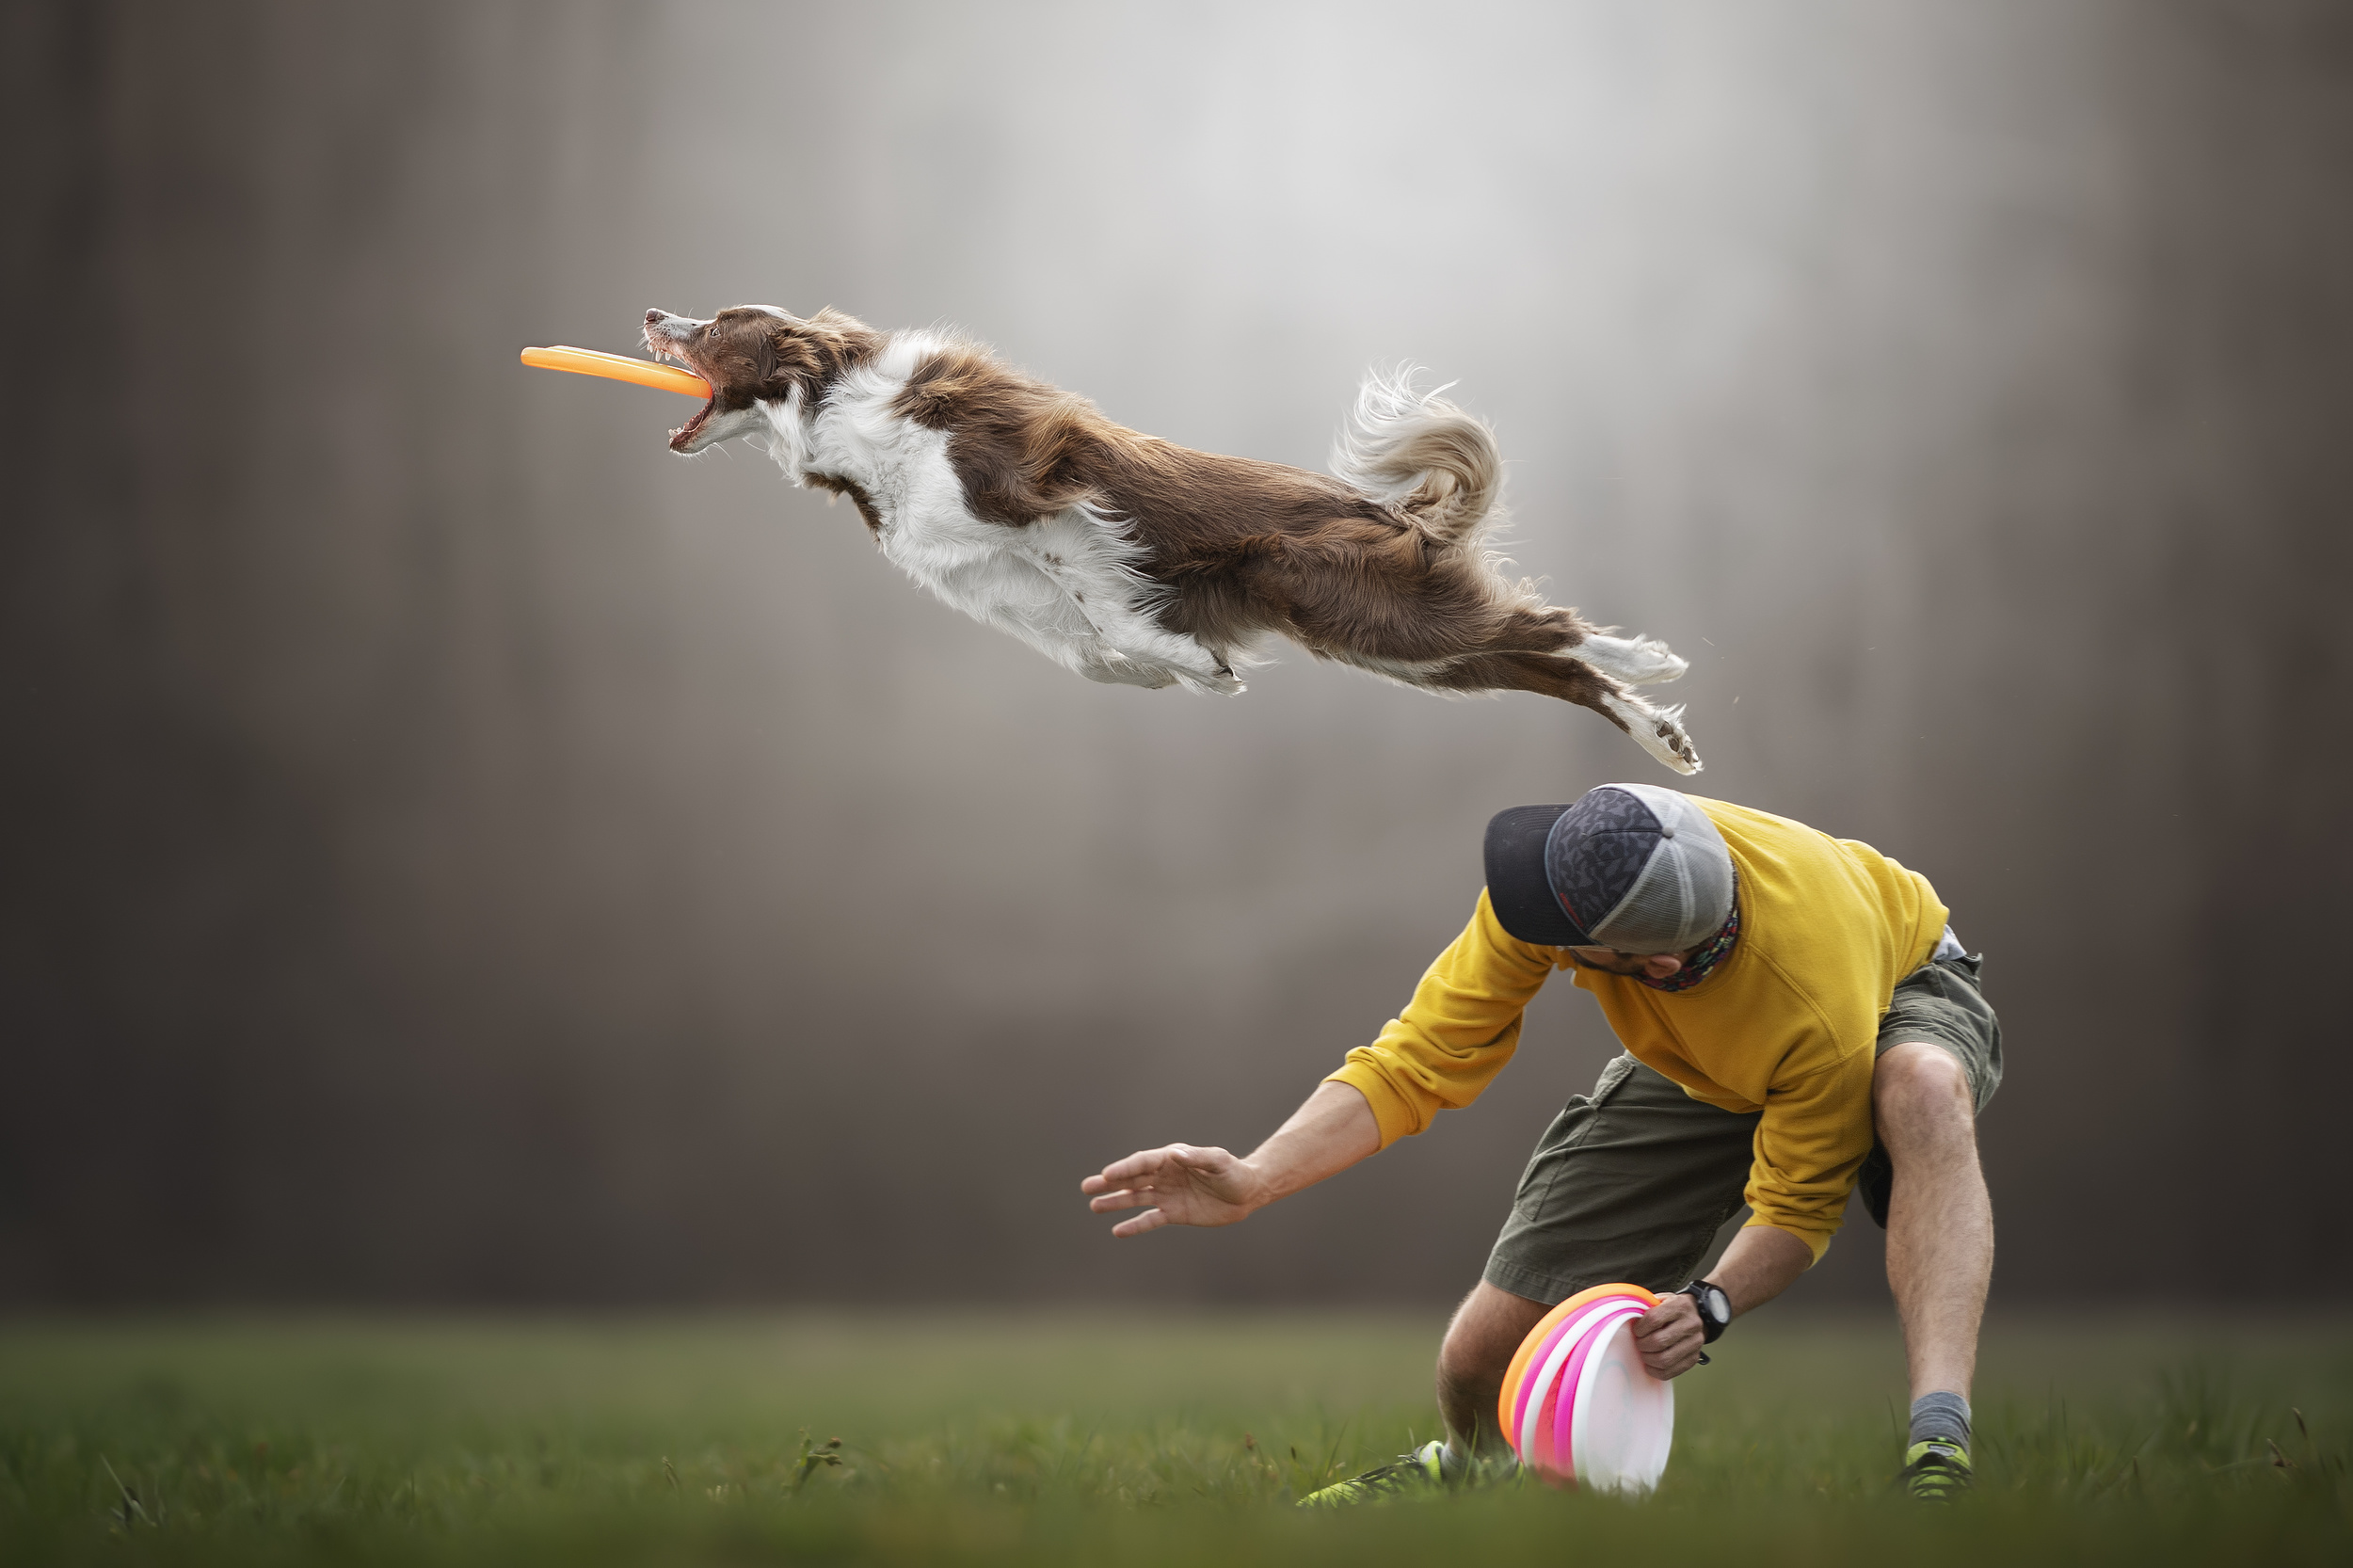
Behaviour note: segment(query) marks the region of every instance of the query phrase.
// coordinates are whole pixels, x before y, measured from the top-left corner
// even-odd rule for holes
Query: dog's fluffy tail
[[[1419,368],[1409,364],[1367,375],[1349,420],[1335,442],[1330,464],[1337,476],[1414,517],[1435,540],[1449,545],[1467,541],[1497,513],[1503,474],[1500,456],[1491,426],[1441,397],[1446,385],[1425,394],[1415,386]]]

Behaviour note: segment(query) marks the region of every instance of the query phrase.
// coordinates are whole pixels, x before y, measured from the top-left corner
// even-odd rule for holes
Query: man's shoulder
[[[1836,856],[1845,846],[1843,841],[1804,823],[1753,807],[1695,796],[1693,800],[1726,840],[1728,847],[1739,846],[1782,856]]]
[[[1754,808],[1696,797],[1692,799],[1717,827],[1737,865],[1746,857],[1755,862],[1755,872],[1777,881],[1807,882],[1826,877],[1838,884],[1852,884],[1852,890],[1868,900],[1880,896],[1876,884],[1895,880],[1929,890],[1927,879],[1865,840],[1840,838],[1803,823]],[[1828,889],[1817,887],[1806,890],[1816,896]]]

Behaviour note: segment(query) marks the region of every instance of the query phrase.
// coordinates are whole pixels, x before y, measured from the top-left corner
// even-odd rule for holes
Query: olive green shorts
[[[1731,1112],[1692,1098],[1668,1078],[1623,1054],[1608,1064],[1591,1095],[1573,1097],[1539,1141],[1482,1277],[1497,1288],[1550,1304],[1594,1284],[1629,1282],[1661,1292],[1689,1280],[1719,1229],[1742,1208],[1759,1112]],[[1879,1053],[1901,1043],[1929,1042],[1950,1052],[1963,1067],[1979,1113],[1997,1089],[2003,1070],[1999,1024],[1978,984],[1982,954],[1933,961],[1897,984],[1877,1036]],[[1894,1173],[1883,1147],[1874,1147],[1857,1178],[1866,1206],[1882,1227]]]

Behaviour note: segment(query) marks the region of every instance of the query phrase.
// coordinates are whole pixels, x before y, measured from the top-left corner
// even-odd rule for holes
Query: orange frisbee
[[[712,389],[707,381],[688,370],[656,361],[562,345],[522,348],[520,360],[526,367],[552,369],[614,379],[700,398],[710,397]]]

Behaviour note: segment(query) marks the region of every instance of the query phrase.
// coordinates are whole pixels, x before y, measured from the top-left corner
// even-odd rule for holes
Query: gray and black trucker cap
[[[1730,916],[1733,900],[1733,870],[1728,851],[1713,824],[1694,803],[1677,792],[1650,784],[1614,784],[1598,787],[1574,804],[1510,808],[1491,820],[1484,845],[1489,901],[1505,930],[1519,940],[1549,946],[1599,946],[1642,954],[1682,952],[1712,936]]]

